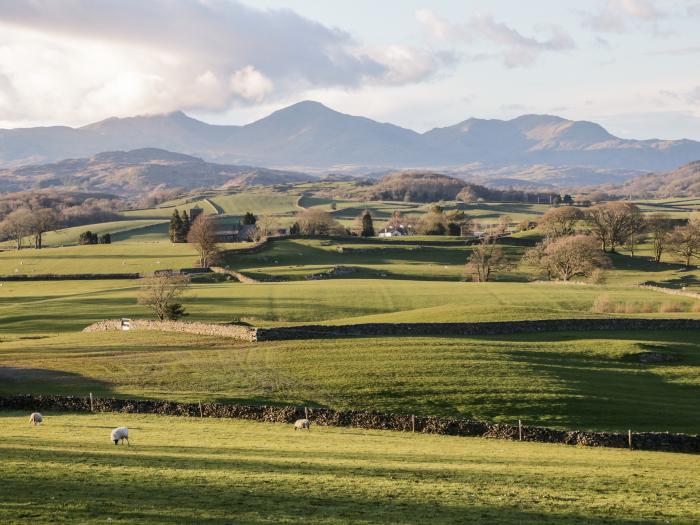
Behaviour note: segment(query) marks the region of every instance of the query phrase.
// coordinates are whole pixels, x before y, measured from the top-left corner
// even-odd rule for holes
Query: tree
[[[165,274],[146,277],[141,280],[141,287],[137,299],[138,303],[152,311],[159,320],[175,320],[187,314],[181,304],[177,301],[184,293],[189,285],[190,281],[189,277],[185,275]]]
[[[199,256],[199,267],[206,268],[215,263],[219,253],[214,221],[210,216],[202,214],[197,217],[191,226],[188,234],[187,241],[193,245]]]
[[[672,223],[670,217],[665,214],[657,213],[651,215],[647,220],[647,230],[650,232],[655,262],[661,262],[662,255],[667,245],[669,234],[672,228]]]
[[[0,229],[5,236],[11,238],[15,243],[17,251],[22,249],[22,239],[31,232],[31,226],[33,218],[30,210],[26,208],[18,208],[7,215],[0,226]]]
[[[641,231],[644,225],[644,219],[638,207],[633,204],[619,201],[599,204],[589,209],[586,215],[592,234],[597,238],[601,245],[603,251],[615,252],[616,246],[624,244],[629,237]]]
[[[257,220],[256,216],[252,213],[250,212],[246,212],[243,218],[243,225],[255,225]]]
[[[568,206],[572,206],[574,204],[574,200],[572,196],[568,194],[566,194],[562,199],[562,203]]]
[[[192,222],[189,217],[187,211],[183,211],[181,219],[182,223],[181,227],[177,236],[177,242],[187,242],[190,230],[192,226]]]
[[[314,208],[301,211],[297,216],[297,224],[301,235],[313,236],[336,235],[342,235],[346,232],[342,225],[331,216],[328,212]]]
[[[474,249],[467,263],[466,271],[470,274],[474,282],[488,282],[494,272],[506,270],[510,265],[501,248],[496,245],[497,236],[484,236],[479,243]]]
[[[111,244],[111,234],[109,233],[105,233],[99,237],[99,244]]]
[[[448,230],[446,217],[441,206],[437,205],[433,205],[430,212],[425,214],[419,219],[417,227],[418,233],[421,235],[445,235]]]
[[[583,218],[583,214],[578,208],[568,207],[558,208],[550,208],[542,217],[539,222],[539,227],[545,237],[551,239],[574,234],[576,230],[576,224]]]
[[[264,215],[257,218],[257,219],[254,231],[251,235],[253,242],[260,242],[268,238],[274,231],[277,226],[277,222],[275,218],[269,215]]]
[[[98,234],[94,233],[88,230],[81,233],[79,237],[79,245],[89,245],[98,244]]]
[[[600,249],[596,239],[588,235],[574,235],[560,238],[546,242],[528,251],[524,257],[525,261],[532,263],[547,273],[549,277],[567,281],[576,276],[590,276],[594,270],[608,267],[610,263],[608,259]]]
[[[183,232],[183,222],[177,209],[175,209],[169,223],[169,237],[171,242],[175,243],[184,242],[184,240],[181,236]]]
[[[30,223],[30,228],[31,232],[34,236],[35,249],[42,249],[42,244],[43,234],[55,228],[59,221],[59,213],[50,208],[41,208],[32,212],[32,219]]]
[[[359,236],[364,237],[371,237],[375,236],[375,231],[373,226],[373,222],[371,214],[369,210],[364,210],[364,212],[357,217],[354,224],[353,229],[353,233]]]
[[[684,259],[686,268],[690,267],[691,259],[700,256],[700,228],[698,224],[691,221],[687,225],[675,227],[668,236],[668,244],[672,251],[673,251]]]

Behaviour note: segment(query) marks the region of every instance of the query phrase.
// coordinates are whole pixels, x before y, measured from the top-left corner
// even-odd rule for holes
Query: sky
[[[121,117],[181,110],[209,123],[244,124],[300,100],[317,100],[337,110],[422,131],[454,124],[471,117],[509,119],[525,113],[555,114],[572,119],[597,121],[615,135],[627,138],[700,139],[700,0],[296,0],[0,0],[0,128],[46,125],[79,126],[113,116]]]

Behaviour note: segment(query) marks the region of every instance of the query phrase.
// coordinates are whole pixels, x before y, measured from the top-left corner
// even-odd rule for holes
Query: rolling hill
[[[700,161],[696,161],[687,164],[677,169],[668,172],[654,173],[635,178],[628,181],[616,190],[622,193],[637,196],[651,196],[660,198],[667,197],[682,196],[691,197],[700,196]]]
[[[21,166],[0,170],[0,191],[16,191],[24,189],[57,187],[116,193],[127,196],[138,195],[149,189],[162,185],[191,189],[204,187],[211,188],[228,188],[238,186],[265,185],[306,181],[315,177],[300,173],[245,166],[208,163],[197,157],[151,148],[126,151],[116,151],[101,153],[88,158],[67,159],[56,163]]]

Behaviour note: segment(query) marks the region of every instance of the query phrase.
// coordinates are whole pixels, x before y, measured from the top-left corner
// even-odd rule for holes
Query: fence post
[[[520,419],[518,421],[518,427],[519,441],[522,441],[522,423]]]
[[[412,428],[412,432],[415,432],[415,415],[412,415],[411,418]]]
[[[631,430],[632,429],[628,430],[628,444],[630,449],[632,449],[633,448],[632,443],[632,434]]]
[[[308,419],[308,407],[305,406],[304,409],[305,415],[305,419]]]
[[[93,396],[92,392],[89,393],[90,405],[90,411],[93,412],[94,412],[93,403]]]

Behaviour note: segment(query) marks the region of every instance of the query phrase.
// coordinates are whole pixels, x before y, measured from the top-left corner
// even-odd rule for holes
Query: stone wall
[[[29,275],[25,274],[17,274],[0,276],[0,281],[33,281],[76,280],[105,280],[128,279],[137,279],[142,276],[138,273],[107,273],[103,274],[33,274]]]
[[[346,325],[308,325],[266,328],[257,328],[257,341],[328,338],[390,336],[500,335],[531,332],[588,331],[688,330],[700,330],[700,320],[690,319],[601,318],[586,318],[584,319],[565,319],[495,322],[457,323],[381,323]]]
[[[517,425],[495,424],[481,421],[398,414],[377,413],[365,411],[340,411],[323,408],[307,408],[296,406],[257,406],[208,403],[199,404],[164,401],[105,399],[93,399],[93,412],[141,413],[177,416],[221,418],[233,418],[265,422],[290,423],[307,416],[315,425],[410,432],[516,440],[520,439],[520,431]],[[522,441],[599,447],[628,448],[630,444],[628,433],[568,431],[532,426],[522,426]],[[64,412],[91,412],[89,398],[57,396],[0,396],[0,410],[44,411],[48,410]],[[643,432],[631,434],[632,449],[689,453],[700,453],[700,435]]]
[[[130,330],[140,330],[187,333],[201,335],[234,338],[252,342],[256,340],[256,329],[250,327],[231,324],[215,324],[195,322],[145,320],[139,319],[134,319],[130,321]],[[105,320],[90,325],[82,331],[86,332],[117,331],[121,330],[121,320]]]
[[[456,336],[503,335],[507,334],[570,331],[613,331],[700,330],[700,320],[694,319],[599,318],[588,318],[584,319],[564,319],[521,321],[464,323],[381,323],[346,325],[309,325],[263,328],[259,328],[229,324],[214,324],[198,322],[142,320],[138,319],[131,320],[130,329],[171,332],[178,332],[234,338],[252,342],[257,341],[267,341],[357,337]],[[104,320],[85,327],[84,332],[108,331],[121,330],[121,320]]]

